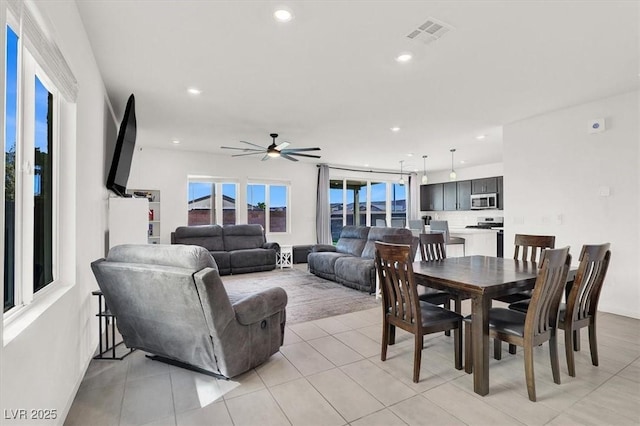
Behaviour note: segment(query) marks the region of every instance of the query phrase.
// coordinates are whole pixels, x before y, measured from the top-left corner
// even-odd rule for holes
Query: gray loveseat
[[[106,259],[98,260],[90,264],[108,306],[117,319],[117,325],[126,346],[155,354],[160,360],[212,374],[231,378],[265,362],[283,343],[287,294],[282,288],[272,288],[247,296],[236,296],[226,291],[218,273],[214,259],[206,249],[197,246],[159,245],[122,245],[111,248]]]
[[[375,251],[375,241],[383,241],[387,235],[406,235],[408,239],[413,236],[409,229],[384,227],[345,226],[342,230],[336,246],[328,245],[315,245],[308,256],[309,271],[317,276],[340,283],[346,286],[371,293],[375,292],[376,284],[376,274],[374,261]]]
[[[276,256],[280,249],[279,244],[274,242],[267,243],[263,227],[257,224],[243,224],[239,225],[227,225],[223,227],[216,225],[188,226],[178,227],[171,235],[171,244],[197,245],[206,248],[214,256],[220,275],[224,275],[273,270],[276,266]]]

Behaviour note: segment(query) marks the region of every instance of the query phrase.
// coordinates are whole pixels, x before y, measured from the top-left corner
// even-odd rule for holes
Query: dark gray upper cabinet
[[[472,181],[468,180],[464,180],[466,181],[461,181],[457,182],[457,197],[458,203],[457,210],[470,210],[471,208],[470,197],[472,189]]]
[[[503,182],[503,178],[504,177],[501,176],[497,177],[497,183],[498,203],[498,209],[503,210],[504,208],[504,200],[503,202],[504,197]]]
[[[421,185],[420,190],[420,201],[421,211],[439,211],[443,210],[443,184],[438,184]]]
[[[490,178],[476,179],[472,180],[472,194],[476,194],[497,193],[498,191],[498,186],[497,177],[492,177]]]
[[[443,207],[445,211],[460,210],[470,210],[471,181],[468,180],[464,181],[443,183]]]

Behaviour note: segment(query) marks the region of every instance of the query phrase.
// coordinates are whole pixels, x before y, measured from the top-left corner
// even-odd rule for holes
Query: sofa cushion
[[[375,255],[375,241],[382,241],[384,236],[389,235],[403,235],[412,236],[411,230],[403,228],[381,227],[371,227],[367,239],[366,244],[362,252],[361,257],[370,259],[374,259]]]
[[[195,271],[208,267],[217,268],[216,263],[209,253],[201,247],[193,246],[182,246],[155,244],[151,245],[142,245],[126,244],[113,247],[109,251],[107,258],[108,262],[116,262],[134,264],[147,264],[169,266],[183,268]]]
[[[263,228],[260,224],[244,224],[242,225],[227,225],[223,227],[224,250],[229,251],[248,249],[262,248],[266,241]]]
[[[336,260],[335,265],[335,278],[337,282],[355,289],[371,292],[375,291],[376,275],[374,260],[369,258],[349,257],[345,257]]]
[[[176,244],[182,244],[197,245],[205,248],[210,251],[223,251],[225,250],[223,238],[223,228],[218,225],[203,225],[199,226],[184,226],[176,228],[172,242]]]
[[[309,254],[307,259],[310,272],[323,278],[331,280],[335,280],[335,264],[338,259],[343,258],[355,258],[349,254],[333,252],[313,252]]]
[[[367,236],[369,232],[369,228],[360,226],[345,226],[342,230],[338,241],[336,245],[337,252],[349,254],[355,256],[361,256],[363,250],[367,240]]]
[[[276,259],[276,251],[271,249],[253,248],[255,249],[248,249],[232,251],[228,252],[230,256],[230,263],[232,271],[235,273],[242,270],[256,266],[273,265],[275,269]]]
[[[220,275],[227,275],[231,274],[231,267],[230,256],[228,252],[222,251],[212,251],[211,254],[215,260],[218,266],[218,270]]]

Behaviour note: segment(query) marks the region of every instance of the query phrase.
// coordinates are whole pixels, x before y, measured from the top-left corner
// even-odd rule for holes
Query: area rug
[[[248,294],[271,287],[282,287],[288,294],[287,314],[287,324],[299,323],[372,308],[380,306],[380,301],[376,300],[374,296],[313,275],[306,270],[306,265],[300,264],[291,269],[277,269],[272,271],[226,276],[221,277],[227,291],[236,294]]]

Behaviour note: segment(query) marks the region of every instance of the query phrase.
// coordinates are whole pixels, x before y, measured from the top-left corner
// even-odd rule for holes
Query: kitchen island
[[[467,256],[476,255],[490,256],[495,257],[497,254],[497,232],[503,228],[482,229],[472,228],[466,228],[450,227],[450,235],[453,237],[465,238],[465,250],[464,252]],[[463,249],[462,245],[446,245],[447,257],[459,257],[463,256]],[[426,226],[426,232],[430,232],[430,227]]]

